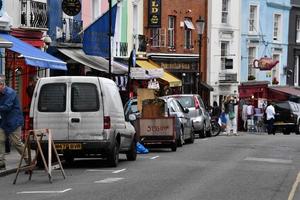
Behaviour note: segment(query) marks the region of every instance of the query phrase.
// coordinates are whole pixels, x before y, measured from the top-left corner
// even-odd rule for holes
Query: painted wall
[[[207,57],[207,66],[208,70],[207,74],[208,78],[208,83],[215,89],[211,94],[211,102],[215,101],[219,102],[219,95],[227,96],[228,94],[236,95],[238,90],[238,82],[222,83],[220,81],[220,74],[235,74],[236,72],[238,78],[240,75],[240,60],[241,56],[240,47],[240,17],[235,17],[240,15],[241,12],[240,7],[240,2],[244,0],[233,0],[229,1],[229,9],[228,24],[221,23],[222,11],[222,0],[215,0],[213,1],[208,1],[208,38],[206,39],[207,45],[208,56]],[[221,68],[221,41],[226,41],[229,45],[228,52],[226,57],[233,60],[233,69],[225,69],[227,70]]]
[[[276,67],[279,73],[277,79],[280,85],[286,85],[286,74],[284,69],[287,65],[287,57],[288,37],[288,33],[289,23],[286,23],[289,19],[290,1],[284,0],[242,0],[241,12],[242,22],[241,26],[242,30],[241,45],[242,54],[241,61],[241,82],[248,81],[248,50],[249,46],[257,47],[256,55],[257,59],[264,56],[271,57],[275,54],[280,54],[280,63]],[[253,34],[249,34],[249,10],[251,4],[258,6],[258,25],[256,30]],[[273,36],[274,14],[281,14],[281,40],[277,41],[273,41]],[[272,71],[262,71],[255,68],[255,76],[258,81],[264,80],[272,82]]]

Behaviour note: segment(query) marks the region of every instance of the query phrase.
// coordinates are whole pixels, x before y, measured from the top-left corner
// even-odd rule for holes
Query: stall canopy
[[[300,88],[296,87],[288,86],[272,86],[268,88],[272,91],[276,91],[279,92],[284,93],[291,97],[298,97],[299,99],[300,95]]]
[[[102,57],[98,56],[94,56],[86,55],[82,49],[80,48],[58,48],[59,51],[68,57],[77,62],[82,64],[83,65],[91,68],[97,70],[102,71],[108,73],[109,65],[109,61]],[[113,61],[112,64],[112,73],[115,74],[123,74],[127,73],[128,69],[127,66],[124,65],[120,63]]]
[[[165,80],[164,81],[168,82],[170,87],[178,87],[182,86],[182,82],[174,76],[169,73],[165,72],[164,72],[163,76],[159,79]],[[155,69],[160,68],[159,66],[152,62],[150,62],[146,60],[138,60],[137,59],[136,64],[142,68],[147,70],[148,69]]]
[[[8,49],[15,52],[20,54],[21,57],[24,57],[26,64],[32,66],[44,68],[46,68],[58,70],[67,70],[66,63],[51,55],[22,41],[17,38],[7,34],[0,34],[0,38],[1,38],[10,42],[14,45]]]

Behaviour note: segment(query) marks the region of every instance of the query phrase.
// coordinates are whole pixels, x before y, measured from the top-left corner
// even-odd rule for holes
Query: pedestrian
[[[218,118],[217,119],[220,117],[221,111],[221,110],[216,101],[213,102],[212,112],[211,116],[214,118]]]
[[[236,108],[235,108],[238,103],[236,97],[228,96],[227,96],[224,103],[225,112],[227,120],[226,128],[226,132],[229,137],[232,130],[233,135],[238,135],[237,130],[237,119],[236,121],[237,116],[236,112]]]
[[[275,135],[274,123],[275,117],[275,109],[272,102],[270,101],[269,100],[268,105],[265,111],[266,115],[267,125],[267,131],[269,135],[271,134]]]
[[[0,76],[0,114],[1,118],[0,127],[0,170],[6,168],[5,159],[5,140],[6,136],[8,137],[20,155],[23,153],[25,147],[20,137],[22,127],[24,123],[23,115],[20,106],[16,91],[9,87],[5,85],[5,76]],[[25,152],[24,159],[27,165],[28,163],[28,155],[26,150]]]

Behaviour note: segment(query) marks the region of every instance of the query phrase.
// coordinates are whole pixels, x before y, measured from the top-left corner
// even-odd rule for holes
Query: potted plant
[[[257,78],[253,75],[249,75],[248,78],[248,80],[255,80]]]
[[[277,85],[279,82],[275,76],[272,80],[272,84],[274,85]]]

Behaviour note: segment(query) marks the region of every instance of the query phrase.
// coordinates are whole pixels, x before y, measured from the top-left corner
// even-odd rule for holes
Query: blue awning
[[[109,31],[109,11],[105,13],[96,20],[83,31],[84,35],[83,36],[83,51],[88,55],[100,56],[105,58],[109,57],[109,42],[110,40],[108,35]],[[111,11],[112,21],[111,27],[112,35],[114,35],[116,18],[117,10],[117,4],[112,7]]]
[[[58,70],[67,70],[66,63],[55,57],[45,52],[44,52],[37,48],[24,42],[17,38],[7,34],[2,34],[1,32],[0,37],[8,41],[12,42],[13,46],[11,48],[7,48],[15,52],[20,54],[24,58],[27,65],[44,68],[46,68]]]

